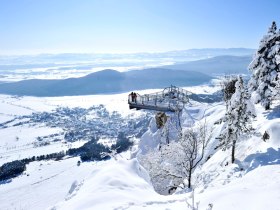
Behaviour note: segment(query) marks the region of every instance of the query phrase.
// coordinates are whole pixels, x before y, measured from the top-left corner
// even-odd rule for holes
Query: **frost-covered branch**
[[[168,144],[162,145],[160,150],[151,151],[147,154],[143,156],[140,156],[140,161],[142,165],[146,168],[150,175],[152,181],[156,190],[157,191],[163,194],[168,194],[168,187],[172,186],[178,187],[181,185],[185,186],[184,180],[187,179],[188,182],[187,185],[190,189],[191,185],[191,177],[196,167],[200,164],[204,157],[204,152],[210,140],[212,131],[208,129],[206,122],[200,125],[196,128],[190,128],[186,129],[181,132],[177,141],[172,141]]]

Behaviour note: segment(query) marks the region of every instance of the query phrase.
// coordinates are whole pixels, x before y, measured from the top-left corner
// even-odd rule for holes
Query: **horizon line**
[[[161,54],[170,53],[187,51],[198,50],[224,50],[237,49],[252,50],[256,50],[255,48],[237,47],[217,48],[213,47],[213,48],[206,47],[208,48],[198,48],[180,49],[176,50],[158,51],[151,51],[147,52],[143,51],[136,52],[77,52],[62,52],[64,51],[58,52],[50,52],[52,51],[46,52],[41,52],[35,53],[37,52],[23,53],[6,53],[0,52],[0,56],[6,57],[5,56],[9,57],[16,56],[31,56],[50,55],[55,55],[70,54],[68,55],[75,54],[79,55],[77,54],[83,55],[81,54],[90,55],[131,55],[136,54],[134,55],[141,54]]]

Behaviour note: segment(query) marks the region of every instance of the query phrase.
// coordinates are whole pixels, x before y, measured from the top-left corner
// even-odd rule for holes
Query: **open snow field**
[[[0,182],[0,209],[23,209],[30,210],[50,209],[54,210],[67,209],[80,210],[84,209],[111,210],[138,210],[142,209],[161,210],[181,210],[189,209],[187,203],[191,203],[191,192],[177,190],[175,194],[167,196],[157,194],[154,190],[147,173],[135,157],[138,146],[137,144],[132,150],[117,156],[117,159],[98,162],[82,162],[79,167],[77,164],[79,157],[65,158],[59,161],[52,160],[31,162],[23,174],[6,182]],[[208,153],[212,155],[208,161],[196,170],[194,174],[195,194],[195,201],[199,206],[199,210],[207,210],[209,203],[213,204],[213,210],[280,210],[280,118],[276,108],[270,112],[265,112],[262,107],[256,106],[258,116],[254,123],[254,127],[259,132],[237,143],[236,164],[227,164],[230,160],[230,151],[213,150],[217,142],[216,138],[223,125],[215,125]],[[20,122],[24,122],[24,119],[18,119],[0,128],[0,165],[6,162],[36,155],[47,154],[51,152],[57,152],[82,145],[86,141],[64,142],[62,131],[61,127],[48,127],[43,123],[14,125]],[[94,105],[103,104],[110,113],[117,112],[126,119],[138,118],[146,115],[143,111],[128,110],[127,99],[128,92],[123,94],[43,98],[29,97],[16,97],[4,95],[0,95],[0,124],[21,116],[39,112],[50,112],[59,107],[77,107],[88,108]],[[213,124],[223,116],[225,109],[222,103],[212,104],[199,104],[193,103],[192,107],[187,107],[183,116],[183,125],[188,126],[192,123],[205,117],[208,123]],[[141,139],[140,144],[154,147],[158,131],[153,129],[151,124],[147,131]],[[53,134],[58,134],[59,141],[50,141],[50,144],[38,147],[33,146],[39,136],[49,136]],[[216,91],[216,87],[201,86],[186,88],[191,91],[198,93],[211,93]],[[260,138],[266,129],[270,134],[270,139],[265,142]],[[158,90],[145,90],[138,93],[156,92]],[[94,112],[90,117],[95,118]]]

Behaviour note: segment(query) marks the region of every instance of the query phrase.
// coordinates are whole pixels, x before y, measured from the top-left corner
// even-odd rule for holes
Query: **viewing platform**
[[[139,110],[143,109],[160,111],[165,112],[172,112],[181,111],[184,107],[185,104],[189,103],[189,97],[192,93],[188,91],[178,87],[171,85],[171,86],[163,89],[162,91],[154,93],[141,95],[133,92],[129,94],[128,99],[129,108]]]

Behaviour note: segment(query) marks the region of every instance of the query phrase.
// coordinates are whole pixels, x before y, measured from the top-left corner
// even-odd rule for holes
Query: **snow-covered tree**
[[[229,102],[232,96],[235,92],[235,84],[237,80],[237,77],[234,75],[228,75],[223,78],[221,83],[223,95],[223,100],[224,100],[226,105],[226,109],[228,109]]]
[[[232,151],[231,159],[233,164],[235,160],[235,151],[236,143],[239,138],[241,134],[246,133],[252,130],[251,121],[255,116],[255,110],[253,105],[250,100],[249,95],[244,86],[243,78],[239,76],[237,81],[235,84],[235,92],[230,99],[228,108],[226,113],[225,120],[225,125],[223,130],[219,137],[221,144],[220,144],[224,150],[231,147]]]
[[[190,128],[183,131],[178,141],[172,141],[168,144],[162,145],[160,151],[151,151],[144,156],[140,157],[140,162],[149,173],[152,182],[156,191],[163,194],[168,194],[170,189],[175,189],[181,185],[185,186],[191,187],[192,174],[197,166],[200,164],[204,157],[205,149],[212,135],[212,131],[207,127],[206,122],[195,130]],[[184,182],[185,178],[188,181],[187,186]]]
[[[210,131],[206,126],[206,122],[204,125],[199,126],[198,132],[194,132],[192,129],[188,129],[183,132],[182,135],[181,140],[180,138],[179,143],[182,148],[183,156],[183,160],[181,164],[182,168],[182,169],[186,171],[186,177],[188,181],[188,188],[192,188],[191,187],[192,174],[194,170],[199,164],[203,159],[204,157],[205,148],[206,148],[212,136],[212,131]]]
[[[249,70],[253,73],[249,84],[250,89],[252,92],[252,96],[255,103],[260,103],[264,106],[266,110],[270,109],[271,101],[277,93],[277,89],[275,88],[280,78],[280,33],[277,29],[276,23],[274,21],[269,29],[267,35],[264,36],[260,42],[259,48],[256,53],[252,61],[249,66]]]
[[[141,164],[148,172],[152,183],[154,188],[158,193],[163,194],[169,194],[171,189],[177,188],[183,181],[185,177],[184,172],[180,170],[181,168],[175,166],[182,161],[182,156],[181,149],[180,145],[173,141],[167,145],[162,145],[160,150],[153,150],[149,152],[143,156],[138,156]]]

